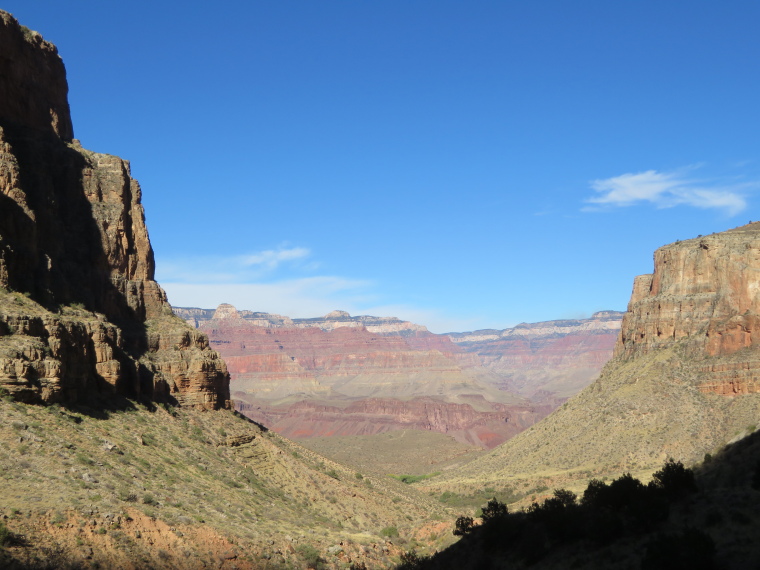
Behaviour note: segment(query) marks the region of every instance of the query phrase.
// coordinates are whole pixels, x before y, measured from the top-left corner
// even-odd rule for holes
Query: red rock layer
[[[491,449],[545,417],[552,409],[547,406],[523,406],[490,403],[488,411],[478,411],[468,404],[449,403],[431,398],[417,398],[407,401],[383,398],[370,398],[350,403],[344,407],[321,404],[313,401],[303,401],[289,406],[273,406],[261,401],[236,400],[236,406],[243,413],[287,437],[292,438],[357,435],[373,435],[401,429],[413,429],[435,431],[447,434],[464,443]]]
[[[231,374],[233,389],[262,397],[277,398],[302,393],[323,395],[331,391],[347,396],[371,395],[379,390],[386,396],[394,395],[394,390],[402,390],[406,396],[414,395],[416,388],[411,379],[427,385],[432,383],[472,385],[456,362],[436,350],[413,350],[402,336],[371,333],[363,327],[341,327],[326,331],[318,328],[284,327],[261,327],[237,317],[209,320],[200,326],[209,335],[212,345],[225,358]],[[478,393],[479,389],[471,385],[472,393]]]
[[[67,96],[66,72],[54,46],[21,26],[7,12],[0,13],[0,229],[0,386],[27,400],[72,401],[97,391],[214,408],[229,406],[229,379],[224,364],[208,346],[207,339],[174,317],[163,290],[154,280],[154,261],[144,217],[139,184],[130,177],[129,164],[117,157],[89,152],[73,139]],[[23,292],[29,301],[14,297],[13,291]]]
[[[609,311],[595,314],[591,319],[556,321],[519,325],[511,329],[450,334],[461,352],[453,356],[466,366],[464,358],[477,358],[476,365],[482,366],[494,375],[494,380],[500,387],[536,401],[559,401],[575,394],[595,379],[604,365],[611,358],[623,313]]]

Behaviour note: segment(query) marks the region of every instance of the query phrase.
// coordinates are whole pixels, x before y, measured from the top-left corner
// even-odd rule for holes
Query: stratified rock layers
[[[692,354],[725,357],[719,362],[708,361],[702,366],[701,390],[727,395],[742,394],[760,391],[760,354],[755,350],[760,344],[760,223],[756,222],[733,230],[662,247],[655,254],[654,274],[637,277],[615,354],[626,358],[646,354],[679,340]]]
[[[558,321],[520,326],[513,329],[435,336],[423,327],[391,317],[352,316],[339,310],[320,318],[302,319],[242,311],[225,304],[215,310],[175,308],[176,313],[208,334],[213,347],[221,353],[230,369],[232,390],[239,409],[253,419],[288,437],[314,437],[334,435],[370,435],[397,429],[417,429],[443,432],[464,443],[492,448],[544,417],[571,393],[586,385],[602,366],[601,358],[610,356],[621,314],[610,313],[579,321]],[[520,386],[531,401],[515,394],[513,386]],[[523,376],[503,374],[503,370],[522,370]],[[541,378],[533,390],[529,381]],[[553,365],[553,377],[544,372]]]
[[[173,316],[162,289],[154,280],[154,261],[142,210],[140,185],[130,177],[129,164],[117,157],[87,151],[74,139],[67,100],[65,69],[55,47],[36,33],[21,28],[11,15],[0,11],[0,226],[0,387],[27,401],[75,401],[99,392],[212,408],[229,406],[228,376],[224,363],[208,346],[207,338]]]
[[[501,330],[485,330],[463,333],[452,333],[448,335],[460,351],[455,357],[462,363],[467,357],[475,358],[476,363],[491,372],[500,388],[513,392],[536,402],[560,402],[577,393],[596,378],[604,364],[610,359],[618,334],[623,313],[615,311],[601,311],[586,319],[560,320],[518,325],[512,328]]]

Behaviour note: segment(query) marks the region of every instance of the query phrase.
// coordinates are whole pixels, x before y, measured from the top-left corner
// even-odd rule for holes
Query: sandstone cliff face
[[[316,401],[303,401],[287,406],[272,406],[260,401],[248,402],[242,393],[239,399],[236,393],[236,408],[247,416],[277,432],[291,439],[332,436],[373,435],[401,429],[427,430],[447,434],[461,443],[491,449],[535,423],[547,414],[551,409],[527,405],[512,405],[480,402],[481,411],[466,403],[452,403],[429,397],[421,397],[405,401],[387,398],[367,398],[341,406],[327,404]]]
[[[245,310],[238,310],[231,304],[222,304],[216,309],[208,309],[173,307],[174,313],[194,327],[199,328],[209,321],[232,317],[241,319],[252,325],[270,328],[292,327],[297,328],[313,328],[328,331],[346,327],[353,328],[364,328],[373,333],[384,334],[399,334],[404,336],[427,332],[426,327],[393,317],[353,316],[344,311],[337,310],[329,313],[323,317],[295,319],[281,315]]]
[[[331,394],[338,397],[409,397],[438,394],[445,398],[455,397],[460,392],[479,393],[486,388],[475,383],[454,360],[437,350],[420,350],[412,348],[402,335],[374,333],[362,326],[260,326],[241,316],[231,305],[222,305],[215,313],[215,318],[202,323],[199,329],[209,335],[212,345],[224,357],[231,372],[233,389],[260,398],[273,399],[300,396],[316,397]]]
[[[8,13],[0,12],[0,259],[0,387],[28,401],[74,401],[97,392],[215,408],[229,406],[228,376],[224,364],[208,346],[207,339],[174,317],[161,287],[154,281],[154,261],[142,210],[140,185],[130,177],[129,164],[117,157],[85,151],[73,136],[67,100],[65,69],[54,45],[20,26]]]
[[[719,362],[705,361],[699,389],[727,395],[760,391],[757,372],[760,367],[760,356],[753,351],[760,343],[760,223],[756,222],[730,231],[671,244],[658,249],[654,256],[654,274],[636,277],[631,299],[615,351],[616,356],[629,358],[647,354],[679,341],[694,356],[726,357]],[[747,350],[741,355],[730,357],[743,349]]]

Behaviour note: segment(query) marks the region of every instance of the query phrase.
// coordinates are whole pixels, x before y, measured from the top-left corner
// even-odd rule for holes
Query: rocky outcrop
[[[411,347],[403,335],[374,333],[362,326],[331,327],[313,326],[260,326],[245,318],[230,305],[222,305],[215,312],[216,318],[203,322],[199,329],[208,334],[212,346],[223,356],[231,372],[233,389],[258,398],[274,399],[299,396],[320,397],[330,394],[334,397],[405,397],[440,395],[445,398],[452,398],[462,393],[481,394],[490,390],[472,379],[456,361],[438,350],[419,350]]]
[[[154,261],[144,217],[139,184],[130,177],[129,163],[117,157],[86,151],[74,137],[68,108],[65,70],[54,46],[20,25],[8,13],[0,12],[0,211],[0,387],[25,400],[74,401],[98,392],[213,408],[229,406],[228,376],[224,364],[208,346],[207,339],[173,316],[164,292],[154,280]]]
[[[405,336],[427,331],[426,327],[393,317],[358,316],[352,317],[348,312],[337,310],[329,313],[323,317],[292,319],[285,316],[267,313],[244,310],[237,310],[233,305],[223,304],[216,309],[208,309],[173,307],[174,313],[194,327],[199,328],[209,321],[216,319],[232,317],[242,319],[254,326],[273,328],[293,327],[298,328],[314,328],[327,331],[345,327],[354,328],[364,328],[373,333],[382,334],[397,334]]]
[[[654,256],[654,274],[637,276],[615,354],[626,359],[650,353],[678,342],[694,356],[729,357],[743,350],[741,357],[723,359],[719,362],[706,362],[701,368],[700,390],[728,395],[760,391],[757,371],[760,367],[760,355],[754,351],[760,344],[760,223],[756,222],[729,231],[671,244],[658,249]]]

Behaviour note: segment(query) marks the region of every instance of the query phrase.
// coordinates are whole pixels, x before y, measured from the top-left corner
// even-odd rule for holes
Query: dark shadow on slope
[[[454,532],[463,537],[447,549],[428,558],[409,553],[397,568],[401,570],[419,569],[532,568],[639,568],[643,570],[676,569],[739,569],[760,567],[760,546],[756,539],[760,529],[760,433],[755,433],[726,447],[714,457],[692,470],[671,462],[656,473],[652,482],[646,485],[625,473],[610,483],[591,481],[581,498],[567,491],[557,490],[552,498],[521,511],[508,514],[496,500],[484,506],[482,524],[476,526],[470,517],[459,517]]]

